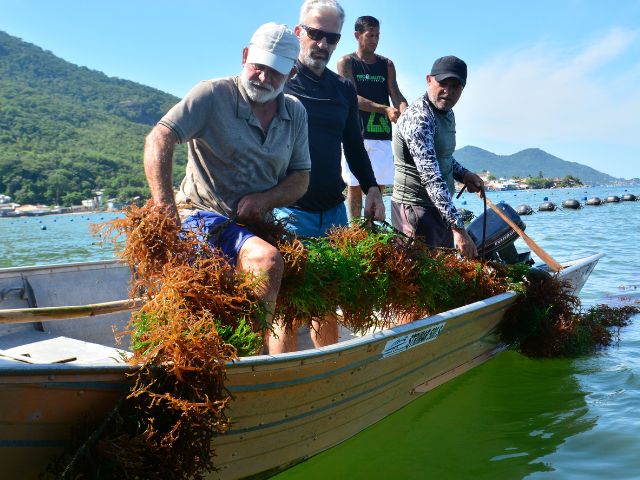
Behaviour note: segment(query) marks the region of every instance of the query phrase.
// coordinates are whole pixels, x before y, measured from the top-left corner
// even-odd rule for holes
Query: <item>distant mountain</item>
[[[71,64],[40,48],[0,31],[0,194],[10,195],[18,203],[79,204],[81,199],[90,198],[94,189],[104,190],[104,198],[117,197],[126,201],[138,195],[149,196],[142,165],[142,153],[144,138],[151,128],[178,99],[171,95],[130,81],[109,77],[100,72]],[[181,165],[185,160],[184,149],[180,149]],[[176,176],[181,176],[184,171],[183,167],[176,169]]]
[[[575,162],[568,162],[537,148],[526,149],[511,155],[498,155],[474,146],[466,146],[455,151],[455,157],[462,165],[471,170],[477,172],[485,170],[499,178],[524,177],[537,177],[541,174],[548,178],[560,178],[571,175],[588,184],[607,184],[622,180]]]

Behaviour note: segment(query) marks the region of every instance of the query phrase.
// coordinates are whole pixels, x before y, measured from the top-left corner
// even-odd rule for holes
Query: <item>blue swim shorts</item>
[[[197,240],[206,241],[211,245],[221,250],[224,256],[234,267],[237,263],[239,253],[243,245],[247,240],[255,235],[245,228],[238,225],[225,216],[215,212],[205,211],[199,210],[194,214],[186,218],[182,223],[182,227],[184,231],[194,231],[199,232]]]
[[[274,211],[274,215],[279,219],[284,219],[288,222],[290,231],[296,234],[299,238],[310,237],[319,237],[324,236],[331,227],[344,227],[348,226],[348,221],[345,203],[340,203],[337,207],[319,212],[302,210],[295,208],[279,208]]]

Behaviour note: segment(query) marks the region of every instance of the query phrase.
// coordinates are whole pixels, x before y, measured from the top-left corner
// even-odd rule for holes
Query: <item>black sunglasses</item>
[[[337,33],[332,33],[326,32],[322,30],[314,28],[301,24],[300,27],[304,29],[308,37],[315,41],[320,41],[325,37],[328,44],[333,45],[337,44],[341,37],[341,34]]]

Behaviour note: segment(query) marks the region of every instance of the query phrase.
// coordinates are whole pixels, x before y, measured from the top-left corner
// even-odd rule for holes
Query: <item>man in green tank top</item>
[[[484,185],[482,179],[459,164],[453,156],[456,144],[455,118],[452,109],[460,98],[467,80],[467,65],[460,59],[453,56],[445,56],[436,60],[427,77],[427,93],[412,104],[399,119],[393,136],[394,164],[395,168],[393,193],[391,205],[391,216],[394,227],[413,237],[420,237],[433,247],[456,247],[464,257],[474,258],[477,254],[476,246],[464,228],[464,222],[453,204],[454,180],[462,182],[469,191],[484,195]]]
[[[396,122],[400,115],[407,107],[407,101],[400,91],[397,83],[395,66],[391,60],[375,53],[380,35],[380,22],[372,16],[360,16],[355,23],[355,35],[358,45],[356,52],[343,56],[338,62],[337,67],[338,73],[352,82],[358,95],[358,106],[363,129],[364,143],[381,190],[386,186],[393,184],[393,155],[391,146],[392,132],[391,124]],[[347,205],[351,218],[362,216],[362,189],[343,157],[342,164],[343,178],[347,186]]]

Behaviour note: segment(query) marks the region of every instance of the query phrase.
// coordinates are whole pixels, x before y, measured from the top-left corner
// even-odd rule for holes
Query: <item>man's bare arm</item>
[[[378,103],[358,95],[357,97],[359,110],[369,112],[375,112],[387,116],[394,123],[401,112],[399,112],[396,108]],[[343,56],[338,62],[337,67],[338,73],[351,81],[355,89],[355,77],[354,79],[351,64],[350,55]]]
[[[309,182],[309,171],[295,171],[290,173],[276,186],[264,192],[260,192],[247,195],[242,198],[238,204],[237,213],[239,219],[263,219],[265,214],[275,208],[290,205],[300,198],[306,193]]]
[[[159,206],[167,207],[175,212],[176,209],[172,181],[173,154],[176,138],[172,131],[164,125],[158,124],[152,130],[146,138],[144,150],[144,169],[154,203]]]
[[[350,58],[350,55],[345,55],[338,60],[337,65],[337,70],[338,74],[348,79],[352,82],[352,83],[355,88],[355,80],[353,76]]]
[[[387,83],[388,87],[388,94],[391,99],[394,106],[402,113],[406,109],[408,105],[407,101],[400,91],[397,82],[397,77],[395,67],[393,63],[390,59],[387,59],[388,81]]]

